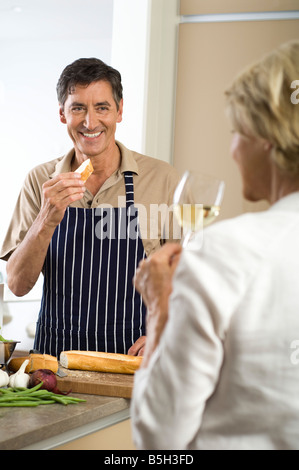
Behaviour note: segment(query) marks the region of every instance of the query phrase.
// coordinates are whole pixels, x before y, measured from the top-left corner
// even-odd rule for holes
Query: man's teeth
[[[97,132],[99,133],[92,133],[94,134],[88,133],[83,133],[83,134],[85,137],[94,138],[99,136],[102,132]]]

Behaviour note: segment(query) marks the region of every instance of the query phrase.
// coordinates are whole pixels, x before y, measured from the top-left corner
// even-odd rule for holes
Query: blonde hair
[[[295,104],[291,97],[295,90],[290,86],[295,80],[299,80],[299,40],[284,44],[244,71],[236,78],[231,86],[226,92],[228,114],[236,131],[242,134],[263,138],[269,141],[273,147],[273,159],[280,168],[294,174],[299,172],[299,103]]]

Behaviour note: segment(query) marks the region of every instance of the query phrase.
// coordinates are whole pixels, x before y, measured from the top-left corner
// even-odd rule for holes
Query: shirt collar
[[[122,174],[125,172],[129,171],[133,173],[138,174],[138,165],[136,160],[134,157],[134,152],[128,149],[122,144],[116,140],[116,143],[120,150],[121,156],[121,161],[120,166],[118,171]],[[71,164],[74,154],[75,150],[73,148],[60,159],[56,164],[54,172],[50,175],[50,179],[62,173],[71,172]]]
[[[283,197],[277,201],[271,206],[269,210],[276,210],[291,211],[295,210],[298,211],[299,207],[299,191],[295,191]]]
[[[118,146],[120,150],[121,156],[121,161],[119,171],[122,173],[129,171],[138,174],[138,165],[136,160],[134,156],[134,152],[128,149],[122,144],[120,142],[116,141],[116,143]]]

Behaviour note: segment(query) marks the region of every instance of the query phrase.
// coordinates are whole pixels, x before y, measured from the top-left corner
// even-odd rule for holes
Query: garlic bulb
[[[9,377],[7,373],[8,372],[6,372],[1,369],[0,370],[0,388],[2,387],[6,387],[9,383]]]
[[[10,387],[17,387],[17,388],[21,387],[28,388],[30,377],[29,375],[25,373],[25,369],[28,364],[29,364],[29,360],[25,360],[19,369],[15,374],[11,375],[9,379],[9,383]]]

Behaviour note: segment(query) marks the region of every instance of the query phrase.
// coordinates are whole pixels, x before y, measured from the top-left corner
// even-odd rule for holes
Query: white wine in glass
[[[186,246],[191,237],[202,228],[212,223],[219,215],[225,186],[223,181],[207,175],[190,171],[186,171],[180,181],[174,193],[174,214],[182,230],[182,245]]]

